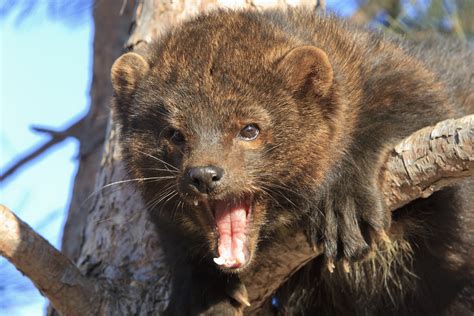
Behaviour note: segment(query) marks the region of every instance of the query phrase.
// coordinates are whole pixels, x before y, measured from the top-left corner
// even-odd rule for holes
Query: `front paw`
[[[352,179],[343,179],[329,188],[321,202],[319,209],[320,214],[319,227],[316,233],[318,239],[324,247],[327,266],[330,272],[334,271],[336,261],[340,261],[345,271],[349,273],[349,262],[353,262],[364,258],[369,254],[371,249],[375,244],[377,240],[386,238],[385,231],[389,228],[391,216],[390,211],[386,210],[383,203],[382,195],[375,186],[359,184],[363,181],[355,181],[353,177]]]

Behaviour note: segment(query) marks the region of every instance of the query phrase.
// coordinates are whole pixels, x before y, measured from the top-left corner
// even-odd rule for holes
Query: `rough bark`
[[[473,176],[474,150],[472,145],[469,141],[474,137],[474,114],[457,120],[447,120],[437,124],[434,128],[428,127],[408,137],[397,146],[393,150],[387,164],[383,182],[386,202],[390,209],[396,209],[420,197],[426,198],[436,191],[460,181],[460,179]]]
[[[68,311],[68,315],[89,315],[99,309],[99,283],[83,276],[77,267],[67,257],[57,250],[42,237],[37,234],[27,224],[23,222],[4,206],[0,204],[0,254],[10,261],[18,269],[32,280],[35,285],[52,303],[59,311]]]
[[[98,194],[89,213],[85,235],[86,239],[77,265],[83,274],[63,255],[57,251],[5,208],[0,206],[0,253],[31,279],[61,314],[74,315],[97,313],[106,315],[125,314],[143,315],[162,311],[166,306],[170,291],[169,284],[169,272],[163,261],[163,254],[153,226],[147,219],[145,208],[130,182],[123,180],[125,176],[121,164],[116,131],[112,128],[107,142],[98,183],[99,188],[105,186]],[[413,134],[395,147],[385,166],[383,187],[385,192],[395,193],[385,195],[388,207],[393,210],[416,198],[425,197],[444,186],[473,175],[474,171],[474,114],[460,119],[443,121],[433,127],[427,127]],[[303,234],[295,234],[288,243],[281,245],[280,257],[270,256],[261,256],[254,269],[243,275],[243,281],[246,285],[251,304],[246,313],[257,313],[279,286],[308,261],[321,254],[320,249],[312,249]],[[117,190],[110,190],[113,186],[107,186],[111,180],[121,187]]]
[[[83,121],[81,129],[84,132],[77,136],[80,141],[80,149],[78,157],[78,169],[74,183],[71,200],[62,240],[62,251],[75,261],[79,256],[82,244],[84,228],[87,218],[87,214],[85,210],[91,200],[87,198],[93,193],[102,155],[104,141],[106,137],[106,128],[110,111],[109,102],[112,92],[112,87],[110,81],[110,69],[113,62],[123,52],[124,44],[129,34],[130,24],[134,11],[133,2],[126,1],[124,8],[120,7],[121,2],[114,0],[100,0],[95,3],[93,13],[95,27],[93,51],[93,74],[90,92],[91,104],[88,112]]]

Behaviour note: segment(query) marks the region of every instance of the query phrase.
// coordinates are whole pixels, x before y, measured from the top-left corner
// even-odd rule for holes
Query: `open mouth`
[[[248,240],[247,236],[250,217],[252,213],[253,204],[251,196],[241,199],[231,199],[212,201],[210,206],[215,219],[216,229],[219,236],[217,249],[218,253],[218,257],[214,258],[214,262],[222,268],[235,269],[243,267],[249,260],[249,253]]]

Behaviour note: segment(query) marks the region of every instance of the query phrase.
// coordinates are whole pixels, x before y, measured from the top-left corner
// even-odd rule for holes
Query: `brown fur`
[[[331,314],[428,313],[440,314],[469,309],[459,298],[467,295],[473,274],[468,264],[473,238],[461,238],[461,234],[472,234],[472,227],[459,221],[472,222],[472,212],[459,202],[462,195],[455,189],[445,190],[424,201],[417,201],[391,215],[384,207],[376,180],[387,149],[416,130],[446,118],[462,115],[463,110],[472,111],[472,51],[460,44],[444,45],[438,41],[422,44],[411,43],[348,25],[331,16],[316,16],[297,9],[284,12],[217,11],[186,22],[159,40],[144,57],[134,54],[123,55],[113,67],[112,76],[115,91],[114,119],[120,125],[122,151],[130,173],[135,178],[142,178],[141,191],[168,247],[169,258],[176,269],[173,295],[169,314],[230,313],[241,307],[234,293],[239,287],[238,275],[219,270],[213,263],[218,237],[211,211],[213,200],[251,198],[254,206],[248,234],[250,257],[258,256],[260,250],[282,240],[281,232],[293,229],[305,230],[312,242],[324,245],[326,254],[295,275],[278,293],[279,312],[291,314]],[[213,192],[197,193],[189,189],[188,169],[197,166],[217,166],[226,172]],[[236,136],[244,126],[253,123],[258,125],[260,133],[254,141],[243,141]],[[331,274],[325,269],[337,261],[335,273]],[[342,262],[349,262],[350,274],[343,272]],[[455,63],[469,69],[453,69]]]

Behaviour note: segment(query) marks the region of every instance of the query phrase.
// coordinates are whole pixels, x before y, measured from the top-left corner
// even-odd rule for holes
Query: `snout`
[[[188,191],[195,193],[208,194],[212,193],[215,189],[221,185],[224,174],[224,169],[218,167],[213,165],[207,166],[201,166],[188,168],[185,174],[185,186]]]

